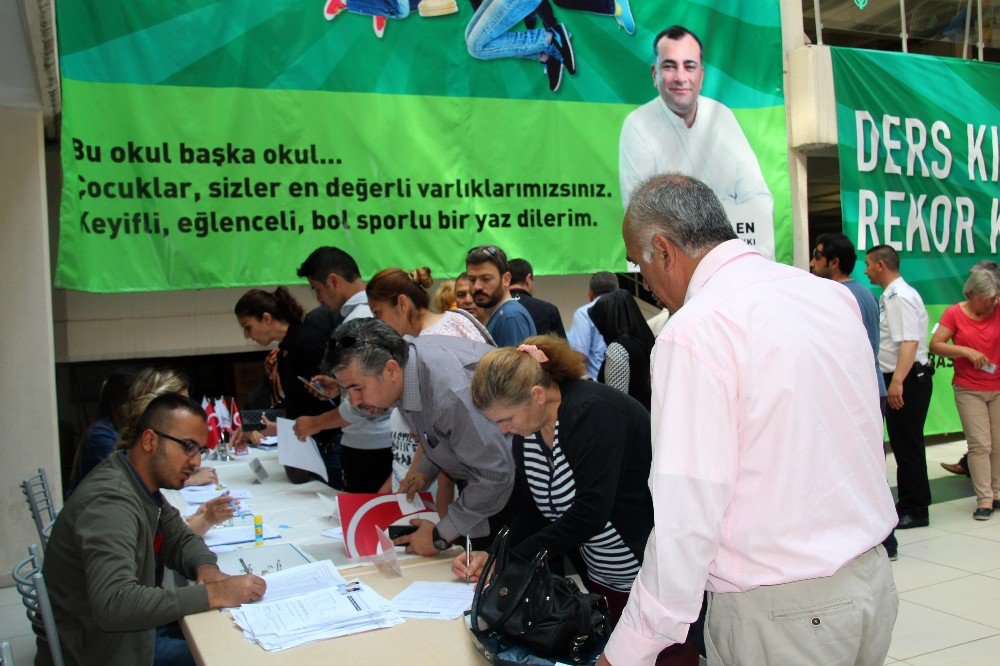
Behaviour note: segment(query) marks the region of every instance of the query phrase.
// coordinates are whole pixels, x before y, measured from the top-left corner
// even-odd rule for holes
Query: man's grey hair
[[[682,253],[693,258],[699,258],[717,245],[737,237],[718,198],[710,188],[699,180],[677,173],[670,173],[655,176],[644,181],[633,191],[626,211],[625,222],[627,233],[642,249],[643,262],[652,261],[654,235],[660,234],[679,247]]]
[[[390,359],[395,360],[401,367],[405,367],[408,357],[408,343],[391,327],[382,321],[372,318],[359,318],[344,323],[336,329],[329,342],[323,363],[323,372],[332,375],[348,367],[353,361],[357,360],[357,371],[364,375],[376,376],[381,374]]]
[[[970,274],[963,288],[964,295],[968,297],[974,294],[989,298],[1000,295],[1000,267],[995,261],[983,260],[974,264],[970,270]]]
[[[613,272],[603,271],[592,274],[589,283],[589,289],[591,293],[595,298],[601,295],[613,292],[617,289],[619,285],[617,276]]]

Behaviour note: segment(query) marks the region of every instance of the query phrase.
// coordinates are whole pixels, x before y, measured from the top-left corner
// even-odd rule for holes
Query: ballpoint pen
[[[466,582],[469,583],[470,579],[469,569],[471,565],[471,537],[467,533],[465,541],[466,567]]]

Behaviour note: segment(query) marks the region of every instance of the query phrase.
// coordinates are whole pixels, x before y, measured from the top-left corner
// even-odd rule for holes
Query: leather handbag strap
[[[473,631],[481,631],[479,628],[479,608],[482,595],[491,568],[496,561],[499,554],[506,551],[506,545],[509,534],[509,528],[503,527],[499,532],[489,552],[487,561],[483,568],[475,589],[471,610],[471,624]]]

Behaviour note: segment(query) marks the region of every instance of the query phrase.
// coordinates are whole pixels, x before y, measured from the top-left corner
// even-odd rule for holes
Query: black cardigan
[[[616,389],[589,380],[572,380],[559,385],[562,395],[558,410],[560,446],[573,472],[575,495],[572,507],[557,520],[551,523],[539,512],[528,487],[524,467],[523,438],[514,436],[513,450],[517,473],[517,490],[523,501],[511,527],[511,538],[515,555],[528,559],[544,547],[552,556],[574,551],[585,541],[601,531],[609,520],[641,564],[645,545],[653,524],[653,509],[648,483],[651,462],[650,415],[637,401]]]

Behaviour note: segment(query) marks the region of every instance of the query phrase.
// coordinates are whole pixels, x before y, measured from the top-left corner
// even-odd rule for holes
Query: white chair
[[[10,643],[7,641],[2,641],[0,644],[0,666],[13,666],[13,657]]]
[[[46,473],[43,468],[39,468],[38,473],[23,480],[22,489],[27,501],[39,534],[43,552],[47,544],[51,530],[55,520],[57,512],[53,503]]]
[[[46,586],[41,571],[42,560],[37,546],[33,544],[28,547],[29,556],[17,564],[12,574],[26,610],[26,614],[35,634],[48,644],[52,658],[52,663],[56,666],[64,666],[64,662],[56,624]]]

